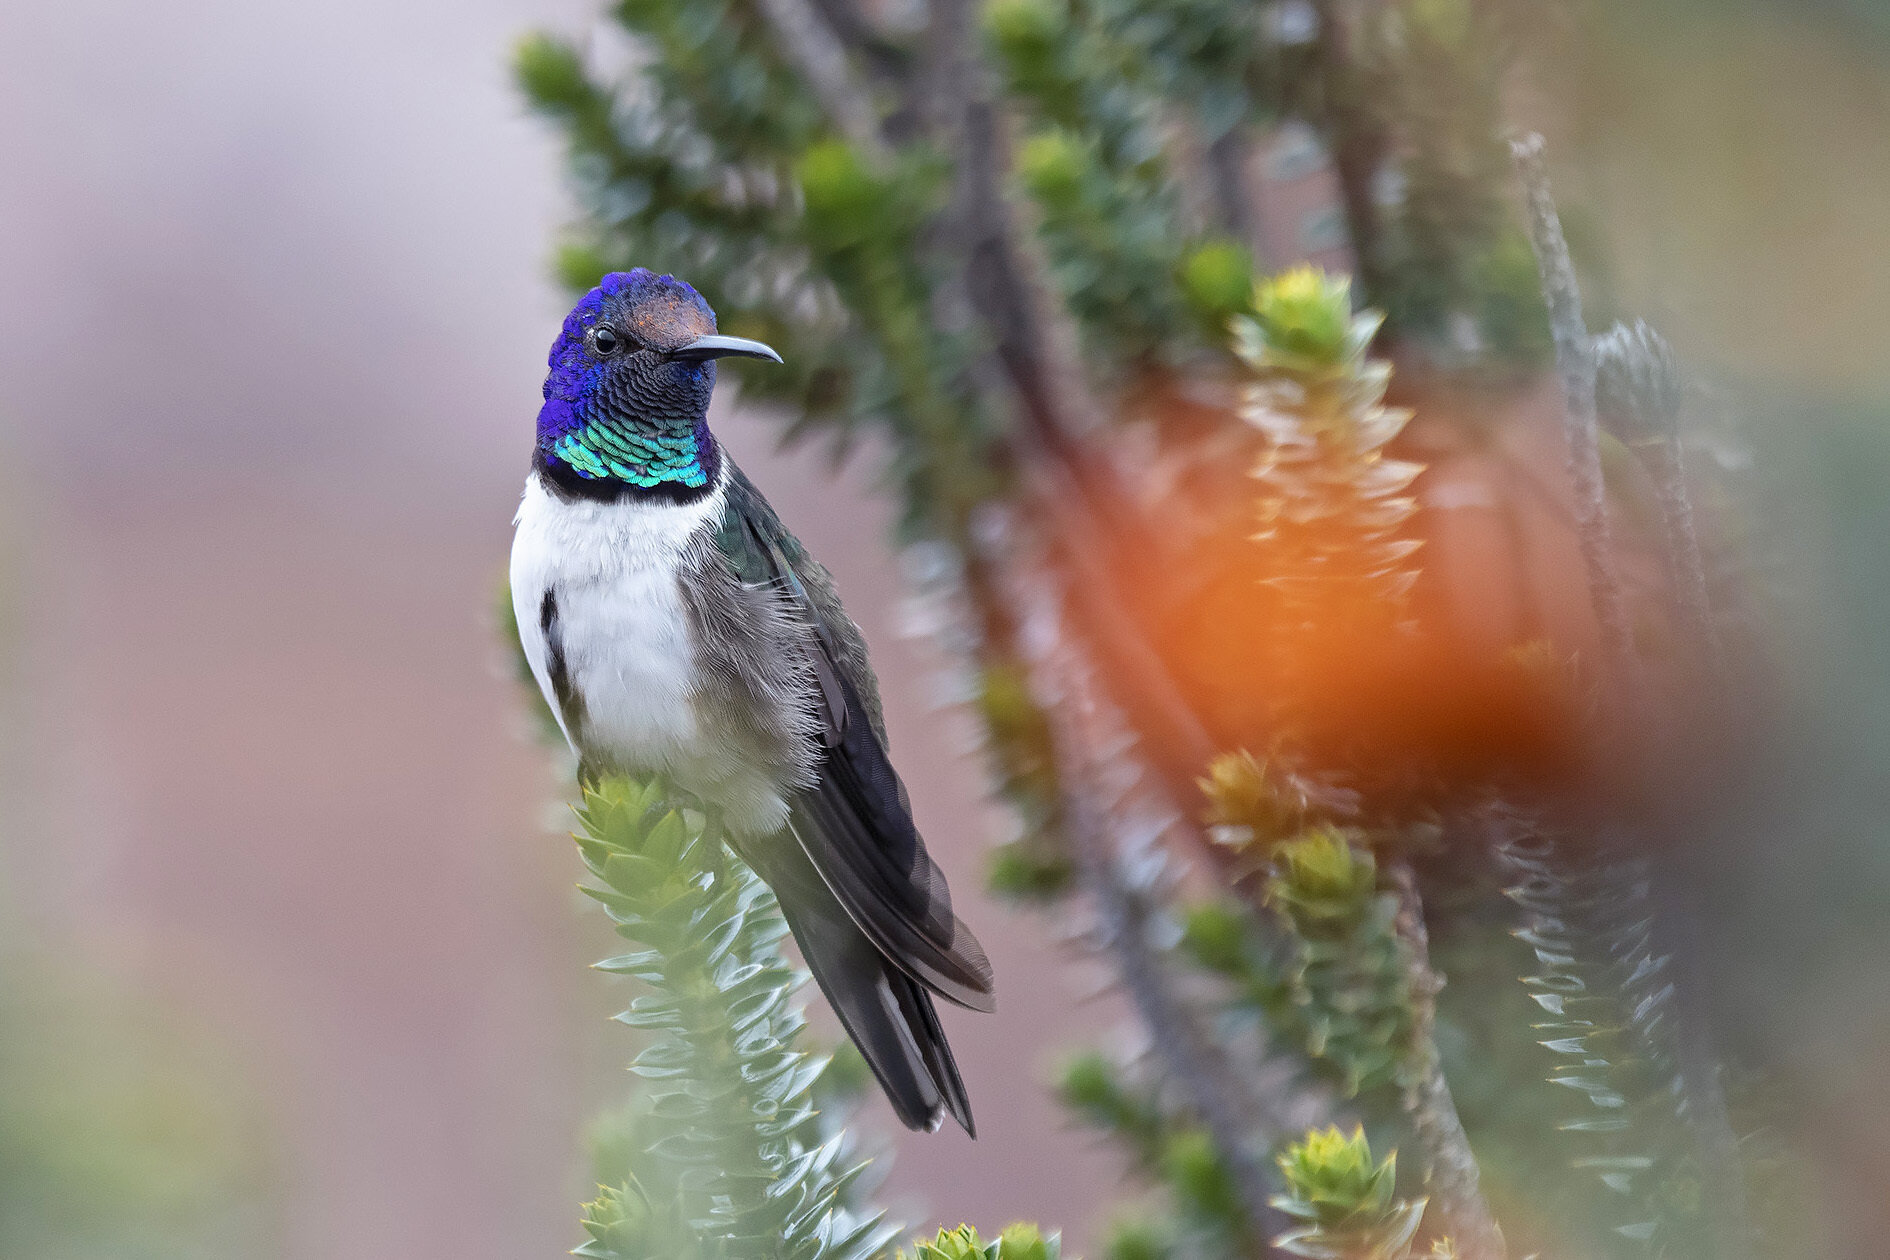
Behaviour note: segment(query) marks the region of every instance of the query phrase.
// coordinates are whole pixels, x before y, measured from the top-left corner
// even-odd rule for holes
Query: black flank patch
[[[555,589],[547,588],[542,596],[539,612],[539,624],[547,645],[547,671],[559,711],[572,741],[581,748],[583,741],[583,728],[587,714],[583,698],[572,682],[564,650]]]

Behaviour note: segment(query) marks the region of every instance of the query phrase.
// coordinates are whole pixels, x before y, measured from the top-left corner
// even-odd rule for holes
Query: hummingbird
[[[782,359],[765,343],[719,334],[713,309],[687,282],[642,268],[607,275],[570,312],[550,351],[531,469],[515,521],[509,578],[522,648],[587,782],[611,773],[661,774],[714,811],[732,848],[772,889],[811,974],[907,1128],[937,1130],[946,1114],[975,1136],[968,1096],[936,1012],[934,996],[980,1012],[994,1009],[992,969],[978,941],[953,912],[947,883],[916,830],[905,789],[890,760],[880,698],[863,636],[842,605],[832,580],[718,443],[705,420],[720,358]]]

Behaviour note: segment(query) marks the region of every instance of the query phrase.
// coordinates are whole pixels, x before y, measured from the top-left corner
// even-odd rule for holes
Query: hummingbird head
[[[759,342],[717,335],[714,311],[691,286],[670,276],[639,268],[607,275],[571,310],[551,350],[537,430],[534,464],[567,488],[614,494],[639,490],[686,499],[713,486],[721,457],[706,424],[706,412],[715,382],[717,357],[738,356],[781,360],[774,350]]]

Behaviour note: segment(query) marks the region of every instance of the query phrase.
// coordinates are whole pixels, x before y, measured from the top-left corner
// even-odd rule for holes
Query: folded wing
[[[907,795],[887,755],[875,686],[858,630],[841,607],[826,571],[811,560],[740,470],[732,470],[728,512],[717,539],[732,568],[745,583],[776,585],[795,605],[808,626],[804,644],[819,685],[820,744],[815,783],[793,792],[789,827],[798,852],[743,853],[775,890],[810,968],[907,1124],[936,1117],[941,1104],[970,1130],[965,1092],[932,1005],[932,993],[974,1010],[994,1009],[992,969],[978,941],[954,914],[944,876],[929,856],[911,818]]]

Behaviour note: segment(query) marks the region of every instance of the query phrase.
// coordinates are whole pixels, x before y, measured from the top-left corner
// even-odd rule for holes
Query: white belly
[[[560,630],[573,687],[585,699],[585,740],[593,746],[608,749],[628,766],[653,770],[673,769],[677,761],[698,755],[702,741],[695,715],[696,665],[675,569],[629,565],[591,581],[559,589]]]
[[[566,502],[547,490],[535,473],[528,482],[515,524],[510,577],[521,641],[537,681],[555,715],[560,709],[550,675],[548,645],[540,620],[546,591],[556,596],[558,637],[571,687],[584,701],[583,728],[574,732],[560,715],[567,739],[636,773],[663,773],[687,790],[721,807],[731,826],[743,831],[770,832],[785,820],[787,807],[770,775],[737,759],[726,733],[703,728],[699,672],[690,618],[677,580],[684,552],[724,511],[725,492],[720,487],[693,505],[623,499],[614,503]]]

